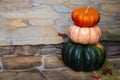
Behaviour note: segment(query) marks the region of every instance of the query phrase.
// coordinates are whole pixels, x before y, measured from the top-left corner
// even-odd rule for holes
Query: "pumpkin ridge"
[[[86,27],[81,27],[74,25],[70,27],[70,33],[69,31],[70,35],[69,37],[73,42],[83,44],[94,44],[98,42],[101,36],[100,37],[101,33],[101,30],[99,26],[97,25],[93,27],[88,27],[90,28]],[[71,27],[72,27],[72,28],[71,29]]]
[[[81,60],[82,58],[82,53],[83,55],[82,51],[83,52],[82,48],[81,50],[79,50],[79,46],[81,48],[83,47],[79,45],[76,45],[76,47],[74,47],[75,49],[74,48],[72,53],[76,53],[74,54],[72,54],[72,67],[74,68],[75,67],[79,67],[77,68],[81,67],[80,70],[82,70],[82,65],[83,61]],[[82,61],[79,61],[80,60]]]
[[[72,17],[73,22],[79,26],[82,27],[80,26],[85,27],[92,27],[96,25],[99,21],[100,16],[99,12],[95,9],[91,7],[88,8],[84,7],[80,7],[82,8],[77,8],[73,10],[71,15]],[[92,18],[92,22],[91,20],[89,17],[93,17]],[[86,16],[90,16],[88,17]],[[87,19],[87,20],[86,21],[86,19]]]
[[[94,51],[91,49],[89,48],[92,47],[92,45],[88,45],[85,50],[86,52],[87,55],[88,53],[87,57],[89,54],[89,57],[93,57],[89,59],[90,63],[89,62],[89,68],[92,69],[93,68],[95,63],[93,62],[95,62],[95,58]],[[88,66],[84,66],[87,68]],[[88,62],[87,60],[86,62]],[[89,47],[89,46],[90,46],[91,47]],[[86,59],[85,58],[85,60],[86,60]],[[85,62],[85,64],[86,64],[86,63]],[[90,64],[91,63],[93,64]]]
[[[63,60],[66,65],[74,70],[79,71],[91,71],[96,70],[102,67],[102,66],[104,62],[106,57],[104,56],[106,56],[105,52],[103,52],[102,48],[95,44],[84,45],[72,42],[73,41],[68,41],[70,42],[67,42],[66,46],[65,44],[62,50],[62,54]]]
[[[90,29],[89,36],[90,34],[88,41],[88,43],[92,43],[90,42],[91,40],[91,34],[92,36],[91,31],[91,27]]]
[[[98,56],[101,56],[97,58],[98,60],[98,64],[97,62],[98,66],[97,64],[96,67],[97,69],[101,67],[104,62],[104,60],[105,60],[103,55],[102,54],[100,49],[96,48],[97,52],[98,52]],[[101,63],[101,61],[102,61],[102,62]]]
[[[99,65],[100,67],[99,62],[100,61],[98,55],[99,57],[99,51],[97,51],[96,45],[93,45],[93,49],[94,53],[96,59],[94,63],[94,69],[97,70],[98,68]]]
[[[99,35],[97,30],[96,29],[96,25],[94,29],[94,30],[96,34],[96,36],[95,36],[97,40],[95,40],[95,42],[96,44],[99,38]]]

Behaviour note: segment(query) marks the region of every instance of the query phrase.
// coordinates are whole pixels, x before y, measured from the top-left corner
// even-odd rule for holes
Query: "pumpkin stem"
[[[85,11],[86,15],[87,14],[90,7],[91,6],[87,6],[86,10]]]

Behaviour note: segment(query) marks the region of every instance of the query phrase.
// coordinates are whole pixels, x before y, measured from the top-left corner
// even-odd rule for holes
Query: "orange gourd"
[[[71,16],[73,21],[75,24],[76,25],[82,27],[80,26],[85,27],[92,27],[96,25],[99,21],[100,16],[99,12],[95,9],[91,7],[81,7],[79,8],[75,8],[72,12]]]
[[[70,26],[69,31],[69,35],[68,36],[72,41],[76,43],[87,44],[94,44],[98,42],[101,36],[101,30],[99,26],[97,25],[93,27],[82,27],[74,25],[72,26]]]

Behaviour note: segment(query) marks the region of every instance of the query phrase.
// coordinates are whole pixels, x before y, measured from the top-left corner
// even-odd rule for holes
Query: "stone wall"
[[[0,80],[36,80],[41,80],[39,79],[46,80],[64,80],[69,79],[69,80],[73,79],[78,80],[89,80],[87,79],[93,80],[97,80],[92,77],[92,73],[78,72],[74,71],[68,67],[64,64],[61,55],[61,49],[63,45],[64,44],[56,44],[52,45],[52,44],[50,45],[34,45],[14,46],[10,46],[0,47]],[[118,42],[102,42],[102,45],[103,43],[106,49],[106,52],[116,52],[120,50],[116,48],[115,48],[111,50],[111,49],[108,48],[115,47]],[[120,72],[120,59],[119,57],[111,58],[111,57],[109,54],[107,59],[112,63],[110,64],[114,65],[118,72]],[[117,72],[117,75],[115,74],[114,76],[110,77],[109,77],[105,80],[109,80],[109,78],[115,79],[116,80],[120,78],[119,74]],[[119,41],[119,45],[120,47],[120,43]],[[119,52],[118,53],[119,55]]]
[[[119,11],[120,4],[119,6],[120,2],[119,0],[112,1],[114,0],[105,1],[103,0],[98,1],[98,0],[56,0],[48,1],[50,0],[16,0],[18,1],[12,0],[0,0],[0,46],[9,45],[28,45],[47,44],[55,44],[63,42],[63,41],[64,40],[57,36],[57,34],[58,32],[67,33],[68,31],[69,26],[74,24],[71,19],[71,13],[74,8],[85,6],[89,6],[93,7],[99,11],[100,13],[100,20],[99,24],[101,27],[103,34],[101,40],[114,41],[119,41],[120,39],[120,33],[119,35],[120,27],[120,9]]]

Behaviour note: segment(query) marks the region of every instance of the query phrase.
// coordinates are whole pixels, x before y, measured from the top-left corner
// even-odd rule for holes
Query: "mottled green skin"
[[[96,70],[102,67],[103,64],[105,60],[106,55],[105,54],[105,50],[104,52],[103,48],[97,47],[97,46],[93,44],[85,45],[74,43],[70,41],[69,41],[65,44],[64,45],[62,49],[62,57],[65,64],[73,69],[77,71],[91,71]]]

